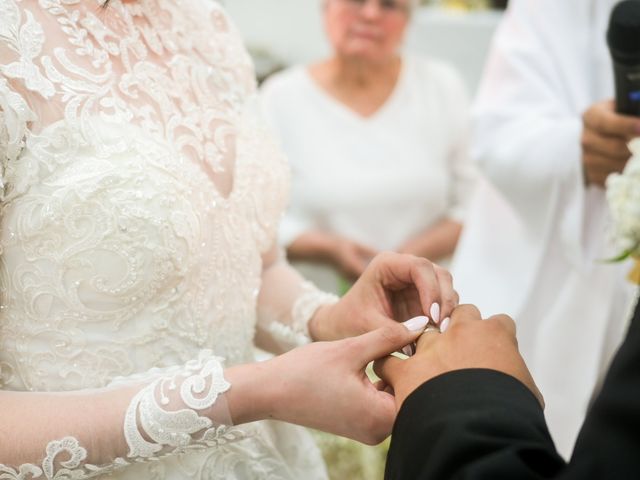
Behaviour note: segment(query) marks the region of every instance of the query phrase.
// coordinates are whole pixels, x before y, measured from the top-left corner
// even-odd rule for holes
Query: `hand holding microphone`
[[[616,91],[616,99],[597,103],[588,108],[583,116],[583,131],[581,141],[583,154],[582,159],[586,183],[603,187],[609,174],[622,171],[630,155],[627,145],[631,139],[640,135],[640,80],[640,2],[636,0],[625,0],[616,5],[611,15],[607,38],[613,61]]]
[[[630,140],[640,135],[640,119],[616,113],[614,102],[610,100],[597,103],[588,108],[583,117],[583,131],[581,140],[582,150],[582,161],[587,185],[596,185],[604,188],[606,179],[612,172],[621,172],[631,155],[627,145]]]

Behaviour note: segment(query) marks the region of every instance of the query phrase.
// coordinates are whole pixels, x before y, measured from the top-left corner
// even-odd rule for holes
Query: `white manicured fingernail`
[[[403,324],[408,330],[413,332],[423,330],[429,322],[429,318],[425,316],[419,316],[403,322]]]
[[[410,345],[406,345],[402,350],[402,351],[405,355],[409,357],[412,356],[412,349]]]
[[[431,317],[436,324],[438,324],[440,320],[440,308],[439,304],[435,303],[433,303],[430,309],[430,313]]]
[[[450,322],[450,317],[446,317],[442,322],[440,326],[440,330],[442,334],[443,333],[449,328]]]

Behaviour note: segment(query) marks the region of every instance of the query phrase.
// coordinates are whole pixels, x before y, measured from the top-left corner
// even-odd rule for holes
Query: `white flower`
[[[613,174],[609,176],[606,183],[607,189],[607,198],[613,219],[615,240],[622,253],[634,255],[640,255],[640,138],[636,138],[628,145],[632,155],[622,174]]]

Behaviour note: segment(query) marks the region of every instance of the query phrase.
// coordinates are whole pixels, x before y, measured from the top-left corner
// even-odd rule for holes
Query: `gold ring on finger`
[[[434,332],[437,333],[441,333],[440,329],[437,327],[433,326],[429,326],[424,330],[423,334],[426,333],[430,333]]]

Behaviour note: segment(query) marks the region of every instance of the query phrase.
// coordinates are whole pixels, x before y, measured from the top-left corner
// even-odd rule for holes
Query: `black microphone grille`
[[[630,62],[637,63],[640,58],[640,0],[623,0],[616,5],[612,11],[607,36],[608,44],[613,56],[619,61],[625,62],[625,60]]]

